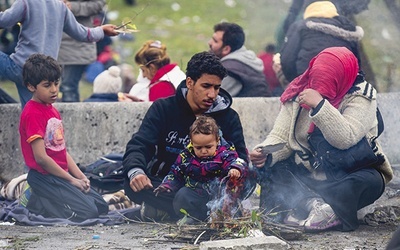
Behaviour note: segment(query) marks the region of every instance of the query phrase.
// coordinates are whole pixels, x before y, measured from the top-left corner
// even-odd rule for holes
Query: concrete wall
[[[63,118],[67,147],[69,152],[77,163],[87,164],[97,159],[101,156],[113,152],[124,152],[126,144],[139,126],[150,103],[55,103]],[[249,149],[264,139],[272,127],[280,107],[279,98],[234,98],[233,108],[239,113],[244,129],[245,139]],[[0,181],[5,181],[24,173],[24,164],[19,145],[19,136],[18,132],[20,109],[20,104],[2,104],[0,108]],[[380,139],[383,149],[393,164],[400,164],[400,158],[398,154],[400,129],[399,109],[400,103],[400,93],[393,93],[378,94],[378,103],[385,121],[385,130]]]

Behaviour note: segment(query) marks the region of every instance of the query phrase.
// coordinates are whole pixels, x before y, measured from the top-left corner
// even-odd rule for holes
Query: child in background
[[[111,66],[109,69],[104,71],[98,75],[95,79],[93,83],[93,94],[89,98],[84,101],[86,102],[118,102],[118,94],[122,89],[122,78],[120,77],[121,69],[117,66]]]
[[[21,114],[19,130],[22,151],[25,162],[29,169],[27,181],[31,189],[31,194],[25,206],[32,213],[52,218],[64,218],[73,221],[83,221],[90,218],[95,218],[102,214],[108,214],[108,205],[100,195],[90,188],[90,183],[87,177],[83,174],[67,151],[64,136],[64,131],[60,115],[57,109],[52,105],[57,99],[61,74],[61,68],[57,61],[51,57],[40,54],[33,54],[27,60],[23,67],[23,80],[27,88],[32,92],[33,96],[27,103]]]
[[[163,181],[154,191],[157,195],[158,192],[176,192],[181,194],[175,196],[173,203],[175,213],[179,216],[183,215],[180,210],[183,209],[192,217],[186,219],[186,224],[192,224],[196,222],[193,218],[200,220],[206,220],[208,211],[207,204],[217,193],[218,187],[212,185],[221,182],[223,178],[228,177],[230,182],[239,183],[245,175],[246,163],[239,158],[234,146],[219,136],[219,128],[215,120],[211,117],[203,116],[199,116],[192,125],[189,132],[190,142],[185,149],[181,152],[176,161],[171,167],[170,171]],[[213,183],[214,179],[219,181]],[[239,194],[239,190],[235,190]]]

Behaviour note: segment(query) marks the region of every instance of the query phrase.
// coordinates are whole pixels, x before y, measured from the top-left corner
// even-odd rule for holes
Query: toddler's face
[[[218,142],[218,140],[215,135],[211,134],[207,135],[203,134],[196,134],[192,135],[191,140],[194,150],[195,155],[200,158],[206,158],[212,156],[214,156],[217,148]]]

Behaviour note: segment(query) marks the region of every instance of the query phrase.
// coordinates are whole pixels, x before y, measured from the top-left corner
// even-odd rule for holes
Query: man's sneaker
[[[150,221],[154,222],[155,221],[161,221],[168,218],[168,213],[162,210],[157,209],[150,205],[144,202],[142,202],[141,206],[140,215],[142,220],[150,222]]]
[[[321,199],[313,199],[311,204],[312,208],[308,217],[305,221],[304,226],[305,231],[321,231],[329,229],[337,226],[341,224],[341,222],[334,212],[330,205],[326,203]]]

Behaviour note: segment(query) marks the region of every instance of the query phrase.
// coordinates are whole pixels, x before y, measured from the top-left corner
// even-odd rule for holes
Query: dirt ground
[[[58,249],[71,249],[76,250],[99,249],[119,249],[123,250],[134,249],[149,249],[153,250],[178,249],[198,249],[199,245],[195,245],[181,242],[175,242],[165,237],[178,231],[178,227],[173,224],[162,224],[148,223],[144,224],[134,223],[130,223],[117,226],[103,226],[99,225],[87,227],[65,226],[42,227],[12,226],[0,226],[0,249],[39,249],[43,250]],[[303,240],[287,241],[291,249],[344,249],[348,250],[352,249],[356,250],[361,249],[384,249],[396,228],[394,224],[384,224],[375,227],[371,226],[363,225],[357,230],[353,232],[344,232],[332,231],[315,234],[304,234]]]
[[[138,221],[128,221],[127,223],[115,226],[107,226],[99,225],[83,227],[65,225],[46,227],[40,226],[4,225],[0,225],[0,249],[39,249],[43,250],[58,249],[78,250],[99,249],[116,249],[125,250],[148,249],[155,250],[178,249],[199,249],[199,242],[209,240],[211,235],[217,235],[217,233],[204,230],[198,226],[185,226],[179,227],[173,223],[146,223]],[[316,249],[359,250],[363,249],[384,250],[399,224],[400,208],[400,190],[387,188],[384,194],[365,214],[363,222],[358,230],[351,232],[329,231],[318,233],[301,233],[296,236],[297,240],[284,240],[290,245],[289,249]],[[184,240],[180,238],[171,239],[172,235],[186,236],[191,231],[191,239]],[[197,245],[193,244],[197,238]],[[208,232],[202,234],[203,230]]]

